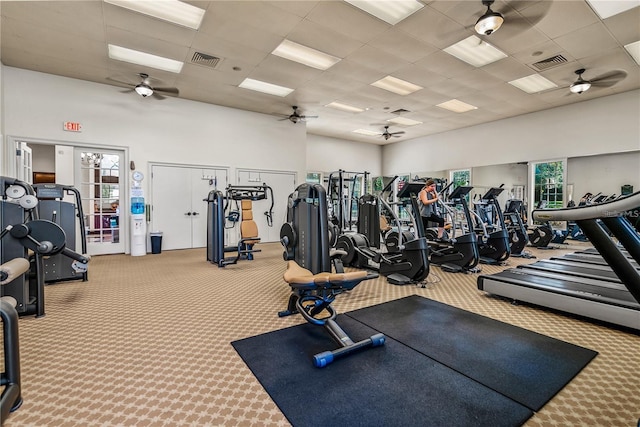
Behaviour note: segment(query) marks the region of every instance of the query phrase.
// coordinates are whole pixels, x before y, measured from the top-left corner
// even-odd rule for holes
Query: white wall
[[[377,176],[381,175],[382,169],[382,151],[381,146],[373,144],[341,140],[323,136],[307,134],[307,146],[306,163],[308,172],[334,172],[340,169],[355,172],[361,172],[366,171],[371,173],[371,176]]]
[[[142,98],[133,94],[122,94],[121,88],[9,67],[3,67],[3,91],[6,141],[8,136],[60,142],[67,145],[78,144],[124,147],[129,149],[129,159],[135,161],[137,170],[147,171],[148,161],[213,166],[227,166],[231,168],[231,176],[235,178],[235,168],[250,168],[298,172],[298,182],[303,181],[306,170],[306,134],[304,126],[295,126],[288,122],[279,121],[272,116],[174,98],[159,101],[152,98]],[[83,125],[80,133],[64,132],[62,125],[65,121],[79,122]],[[4,167],[12,167],[5,162]]]
[[[581,196],[588,192],[595,194],[599,192],[608,195],[616,194],[620,195],[622,185],[629,184],[634,186],[634,191],[640,191],[640,150],[639,152],[572,158],[567,161],[567,184],[574,184],[574,200],[577,202]]]
[[[460,169],[481,166],[613,153],[640,150],[640,90],[636,90],[502,120],[388,145],[383,147],[383,174],[391,175],[409,170],[427,170]]]
[[[490,187],[499,187],[504,184],[503,188],[505,189],[498,198],[500,206],[503,207],[508,199],[511,198],[511,189],[515,186],[527,186],[528,166],[525,164],[513,164],[478,167],[472,168],[471,177],[471,185],[475,188],[472,192],[472,198],[477,194],[481,197]]]

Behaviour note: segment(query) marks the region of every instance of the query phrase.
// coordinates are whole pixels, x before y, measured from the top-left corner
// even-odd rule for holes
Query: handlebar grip
[[[86,264],[89,262],[89,258],[82,255],[66,247],[60,252],[64,255],[68,257],[81,263]]]

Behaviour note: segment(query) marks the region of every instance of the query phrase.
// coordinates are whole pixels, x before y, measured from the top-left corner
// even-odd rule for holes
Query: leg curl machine
[[[292,289],[287,308],[277,314],[281,317],[299,313],[311,324],[324,326],[331,337],[340,347],[335,350],[322,352],[313,356],[314,366],[324,367],[339,357],[345,356],[363,348],[380,346],[385,343],[385,335],[377,334],[355,343],[335,321],[337,314],[331,305],[337,295],[343,292],[352,290],[362,281],[378,277],[377,274],[364,271],[341,273],[332,273],[329,249],[329,240],[326,193],[322,185],[305,183],[297,188],[289,199],[288,222],[284,224],[281,230],[281,241],[285,249],[283,258],[289,262],[283,278]]]

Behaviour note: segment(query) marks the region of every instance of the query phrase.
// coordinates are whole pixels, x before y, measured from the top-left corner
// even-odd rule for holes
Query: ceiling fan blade
[[[303,116],[298,116],[302,119],[317,118],[320,116],[311,116],[301,115]]]
[[[611,87],[618,83],[626,78],[628,72],[621,70],[616,70],[601,75],[589,80],[592,86],[599,87]]]
[[[156,99],[158,100],[162,100],[166,99],[166,97],[159,93],[155,90],[151,96]]]
[[[391,135],[400,135],[405,133],[405,131],[396,131],[398,132],[393,132],[389,134]]]
[[[172,96],[178,96],[179,94],[179,89],[178,89],[174,87],[153,87],[154,92],[161,92],[164,94]]]
[[[110,77],[106,77],[105,80],[116,84],[120,86],[122,86],[135,87],[138,83],[129,82],[112,78]]]

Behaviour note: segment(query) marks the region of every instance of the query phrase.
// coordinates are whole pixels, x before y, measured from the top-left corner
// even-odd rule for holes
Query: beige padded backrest
[[[243,239],[247,238],[258,237],[258,230],[257,225],[253,219],[252,206],[252,202],[249,200],[241,200],[242,220],[240,225],[241,237]]]

